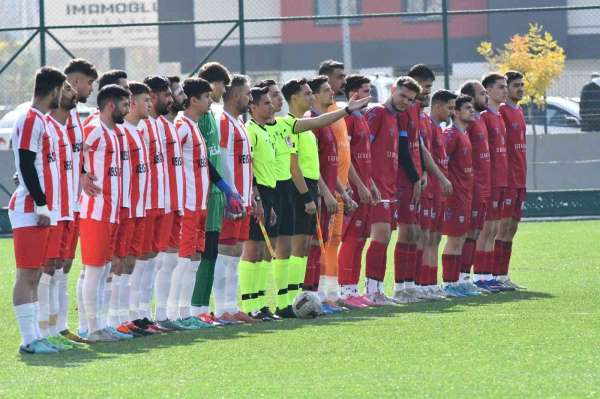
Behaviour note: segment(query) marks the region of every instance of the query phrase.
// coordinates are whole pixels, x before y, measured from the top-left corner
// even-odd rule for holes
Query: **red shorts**
[[[441,233],[443,222],[443,210],[445,205],[445,201],[440,201],[434,198],[434,204],[432,208],[432,226],[431,231],[434,231],[438,233]]]
[[[118,225],[113,223],[93,220],[94,219],[81,219],[80,224],[80,239],[82,263],[87,266],[103,267],[113,256],[112,248],[113,244],[116,240],[116,234]]]
[[[129,251],[128,255],[136,257],[141,257],[144,253],[144,239],[147,237],[150,241],[150,236],[146,234],[146,217],[137,217],[132,219],[131,218],[133,226],[132,233],[132,238],[130,242]]]
[[[422,230],[434,230],[434,221],[433,217],[434,213],[434,202],[432,198],[422,198],[420,202],[419,211],[419,223]]]
[[[342,235],[342,241],[347,237],[358,238],[368,238],[370,234],[370,217],[371,205],[360,203],[358,208],[353,212],[348,215],[344,216]]]
[[[32,226],[13,229],[13,243],[16,262],[16,267],[24,269],[35,269],[43,267],[46,261],[46,257],[49,234],[51,228],[48,226],[44,227]]]
[[[485,220],[490,221],[497,221],[501,219],[503,214],[504,203],[506,194],[506,189],[497,187],[491,189],[491,196],[488,203],[488,207]]]
[[[419,224],[419,212],[417,204],[411,203],[413,191],[412,187],[405,186],[398,188],[396,208],[397,210],[397,224]]]
[[[506,190],[506,195],[504,204],[505,212],[504,217],[511,218],[516,221],[520,221],[522,217],[522,213],[526,199],[527,193],[525,188],[510,188]]]
[[[146,214],[144,226],[144,235],[142,245],[142,250],[143,254],[156,253],[160,250],[158,248],[159,246],[160,231],[159,228],[161,219],[163,214],[163,210],[157,209],[147,210]]]
[[[170,248],[178,248],[181,234],[181,217],[175,211],[164,214],[160,219],[160,223],[158,227],[159,236],[158,249],[160,252],[164,252]]]
[[[381,202],[370,207],[369,220],[370,224],[379,223],[384,223],[393,224],[394,220],[395,207],[393,202]]]
[[[128,208],[122,208],[120,218],[119,225],[117,231],[115,256],[123,258],[130,255],[130,249],[135,227],[135,219],[128,217],[129,212]]]
[[[471,210],[471,230],[482,230],[484,222],[486,219],[486,215],[488,207],[488,203],[489,199],[474,199]]]
[[[457,237],[464,236],[470,229],[470,207],[466,207],[462,205],[453,205],[446,203],[443,212],[443,220],[441,233],[448,236]]]
[[[190,257],[199,252],[203,252],[205,248],[205,231],[207,212],[206,210],[190,211],[186,209],[184,214],[181,218],[181,237],[179,245],[179,257]]]
[[[68,223],[65,227],[65,233],[63,236],[63,241],[64,243],[61,249],[61,259],[74,259],[75,257],[78,239],[79,237],[79,213],[74,213],[74,220]]]
[[[65,230],[67,221],[58,221],[56,226],[51,226],[48,239],[46,254],[46,260],[55,259],[60,259],[60,255],[62,246],[64,241]]]
[[[246,217],[239,219],[233,220],[228,218],[224,218],[223,221],[220,235],[219,236],[219,243],[225,245],[234,245],[239,242],[247,241],[249,237],[250,213],[248,208]]]

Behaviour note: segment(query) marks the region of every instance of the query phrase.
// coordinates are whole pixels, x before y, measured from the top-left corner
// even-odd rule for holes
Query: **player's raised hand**
[[[347,108],[352,112],[359,110],[367,106],[372,97],[369,96],[361,99],[357,99],[358,95],[355,95],[351,98],[350,98],[347,104]]]

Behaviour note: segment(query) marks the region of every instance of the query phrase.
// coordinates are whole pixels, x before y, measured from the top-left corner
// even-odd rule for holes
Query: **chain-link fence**
[[[384,100],[394,77],[405,73],[412,64],[425,63],[438,74],[434,89],[444,87],[456,90],[466,79],[481,78],[490,68],[476,49],[483,40],[500,49],[513,35],[526,33],[530,23],[538,23],[554,36],[567,53],[563,75],[547,90],[547,108],[529,124],[539,126],[538,133],[579,133],[581,120],[578,102],[582,88],[600,68],[600,0],[308,0],[304,1],[266,0],[0,0],[0,11],[3,18],[0,26],[0,117],[31,97],[33,71],[42,64],[64,66],[74,56],[91,60],[101,72],[113,68],[125,69],[134,81],[150,74],[186,75],[194,73],[204,61],[214,60],[222,62],[232,71],[248,73],[253,79],[273,78],[280,81],[301,75],[313,76],[320,61],[331,58],[344,61],[347,73],[358,72],[371,75],[376,81],[374,94],[377,100]],[[578,140],[565,139],[564,143],[548,142],[546,151],[535,162],[579,162],[587,175],[595,173],[600,157],[596,151],[574,145]],[[575,184],[571,178],[568,188],[600,187],[600,181],[591,183],[589,179]],[[545,186],[546,178],[534,179],[540,188],[559,188]],[[568,157],[560,154],[565,148],[569,148]],[[548,180],[554,171],[548,165]]]

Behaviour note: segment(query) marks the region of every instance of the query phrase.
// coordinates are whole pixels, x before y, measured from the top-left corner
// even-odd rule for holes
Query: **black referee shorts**
[[[299,235],[314,235],[316,230],[316,220],[315,215],[310,215],[305,212],[305,205],[301,195],[294,185],[294,192],[295,212],[296,218],[294,228],[294,234]],[[316,205],[318,202],[318,182],[319,181],[305,178],[305,180],[308,190]]]
[[[275,189],[276,193],[275,210],[277,217],[277,229],[278,235],[292,236],[294,233],[295,219],[295,200],[294,194],[296,191],[295,187],[291,179],[283,181],[278,181]]]
[[[265,221],[264,223],[268,236],[272,238],[277,236],[277,226],[271,226],[271,210],[274,209],[274,205],[276,198],[275,189],[260,185],[257,185],[263,208]],[[265,241],[264,237],[260,228],[259,224],[254,217],[250,217],[249,240],[254,241]]]

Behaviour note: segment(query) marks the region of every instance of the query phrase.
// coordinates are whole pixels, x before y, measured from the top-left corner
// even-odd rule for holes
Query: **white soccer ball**
[[[295,315],[299,318],[314,318],[318,316],[321,312],[321,302],[317,294],[313,292],[308,291],[304,291],[297,295],[293,303],[292,308]]]

